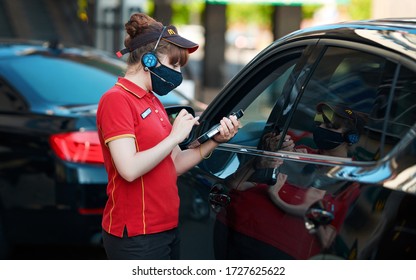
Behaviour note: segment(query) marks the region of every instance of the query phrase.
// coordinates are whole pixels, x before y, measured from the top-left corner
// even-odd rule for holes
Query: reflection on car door
[[[374,257],[371,248],[359,248],[360,243],[372,244],[381,238],[382,233],[373,233],[374,229],[384,228],[391,218],[391,212],[383,211],[386,204],[397,208],[404,196],[368,183],[364,184],[330,175],[337,168],[336,160],[342,164],[354,166],[355,162],[375,162],[388,152],[400,139],[389,136],[387,142],[383,127],[388,105],[380,103],[385,92],[393,88],[398,65],[391,59],[365,51],[365,46],[359,46],[355,49],[331,46],[315,50],[323,53],[315,68],[305,63],[301,67],[293,61],[290,67],[276,63],[275,72],[263,75],[264,80],[255,82],[258,86],[245,96],[252,96],[253,91],[256,97],[247,108],[242,127],[232,143],[252,147],[251,153],[227,153],[225,148],[215,151],[213,161],[204,163],[209,171],[209,163],[216,167],[215,175],[225,180],[214,189],[229,197],[215,204],[218,212],[214,230],[215,257],[221,259],[260,259],[365,258]],[[357,143],[350,144],[349,157],[342,160],[326,156],[302,159],[301,153],[318,153],[312,137],[316,107],[319,102],[343,104],[358,112],[366,121]],[[262,145],[260,139],[270,134],[289,134],[299,149],[269,158],[267,152],[275,152],[269,145]],[[358,224],[364,220],[372,221],[371,225]],[[366,219],[353,219],[360,215],[366,215]],[[280,148],[282,140],[273,148]],[[285,180],[281,182],[282,174]]]
[[[309,75],[311,66],[304,54],[314,47],[287,50],[286,56],[281,54],[255,70],[263,75],[254,75],[253,80],[246,80],[250,90],[244,94],[238,93],[242,98],[235,108],[244,108],[245,114],[241,121],[242,127],[230,143],[243,146],[261,153],[255,157],[249,153],[234,153],[220,148],[212,154],[211,158],[203,162],[200,166],[223,180],[214,187],[211,193],[211,203],[217,211],[214,233],[214,250],[216,259],[244,259],[293,258],[278,248],[274,242],[276,233],[273,229],[278,223],[271,213],[277,207],[269,203],[269,199],[264,193],[273,181],[276,174],[274,168],[263,168],[253,169],[253,162],[262,161],[262,153],[263,148],[261,140],[264,133],[274,133],[284,130],[284,120],[288,118],[297,98],[301,86]],[[230,199],[224,199],[225,194]]]

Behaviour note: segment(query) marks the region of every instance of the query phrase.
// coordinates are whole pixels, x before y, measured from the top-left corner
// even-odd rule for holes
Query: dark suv
[[[202,115],[195,136],[202,134],[219,121],[222,116],[241,109],[245,112],[239,132],[229,143],[220,145],[211,157],[192,170],[193,176],[205,178],[212,186],[207,195],[213,210],[204,230],[213,234],[208,241],[201,238],[209,257],[221,259],[416,259],[416,134],[416,19],[387,19],[336,24],[310,28],[292,33],[276,41],[260,53],[237,75],[225,87]],[[327,106],[322,104],[342,104],[344,113],[352,115],[353,125],[348,133],[348,157],[343,157],[319,153],[312,134],[317,125],[322,125],[322,112]],[[290,151],[284,150],[284,135],[290,135],[296,146]],[[266,144],[262,139],[272,134],[281,136],[275,145]]]

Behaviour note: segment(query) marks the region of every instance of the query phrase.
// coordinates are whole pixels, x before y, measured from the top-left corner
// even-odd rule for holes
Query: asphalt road
[[[35,245],[31,244],[17,246],[13,251],[9,259],[14,260],[103,260],[107,259],[104,248],[100,247],[63,246],[41,245]],[[214,258],[212,248],[212,228],[213,222],[209,220],[207,221],[198,221],[187,219],[180,224],[181,236],[181,244],[182,248],[181,253],[181,258],[187,260],[208,260]]]
[[[95,248],[75,246],[52,246],[30,245],[16,247],[13,251],[10,258],[12,260],[103,260],[107,259],[105,252],[103,248]]]

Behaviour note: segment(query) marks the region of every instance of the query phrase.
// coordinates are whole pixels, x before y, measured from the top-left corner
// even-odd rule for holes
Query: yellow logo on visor
[[[173,29],[169,29],[166,31],[170,34],[168,35],[175,35],[176,34],[174,30]]]

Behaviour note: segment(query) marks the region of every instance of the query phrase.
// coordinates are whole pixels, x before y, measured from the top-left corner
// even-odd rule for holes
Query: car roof
[[[357,24],[368,25],[375,25],[379,27],[383,27],[387,29],[390,28],[394,28],[394,27],[402,29],[408,29],[409,31],[413,30],[412,33],[416,33],[416,18],[387,18],[383,19],[378,19],[362,21],[357,22]]]
[[[30,48],[38,50],[53,49],[76,49],[84,51],[88,50],[101,51],[95,48],[83,45],[68,44],[64,44],[58,41],[53,40],[47,41],[33,40],[29,39],[11,38],[0,38],[0,47],[4,50],[8,49],[11,50],[15,49],[15,50],[27,48]]]
[[[387,18],[385,19],[364,20],[356,21],[351,21],[336,23],[321,25],[300,29],[284,36],[276,40],[268,47],[261,52],[262,53],[286,43],[299,41],[307,39],[313,39],[317,40],[324,39],[330,39],[369,44],[394,51],[401,55],[410,57],[416,61],[416,18]]]
[[[325,32],[325,34],[338,34],[340,31],[345,30],[366,29],[368,30],[391,31],[397,31],[406,32],[412,34],[416,34],[416,18],[388,18],[384,19],[365,20],[357,21],[350,21],[328,24],[322,25],[306,28],[293,32],[292,35],[308,34],[309,33]]]
[[[65,45],[57,41],[41,41],[24,39],[8,38],[0,38],[0,59],[12,59],[14,58],[36,54],[47,55],[47,56],[74,55],[82,57],[96,57],[97,59],[104,60],[118,67],[125,68],[125,62],[117,59],[115,55],[111,53],[95,48],[83,45],[65,44]]]

